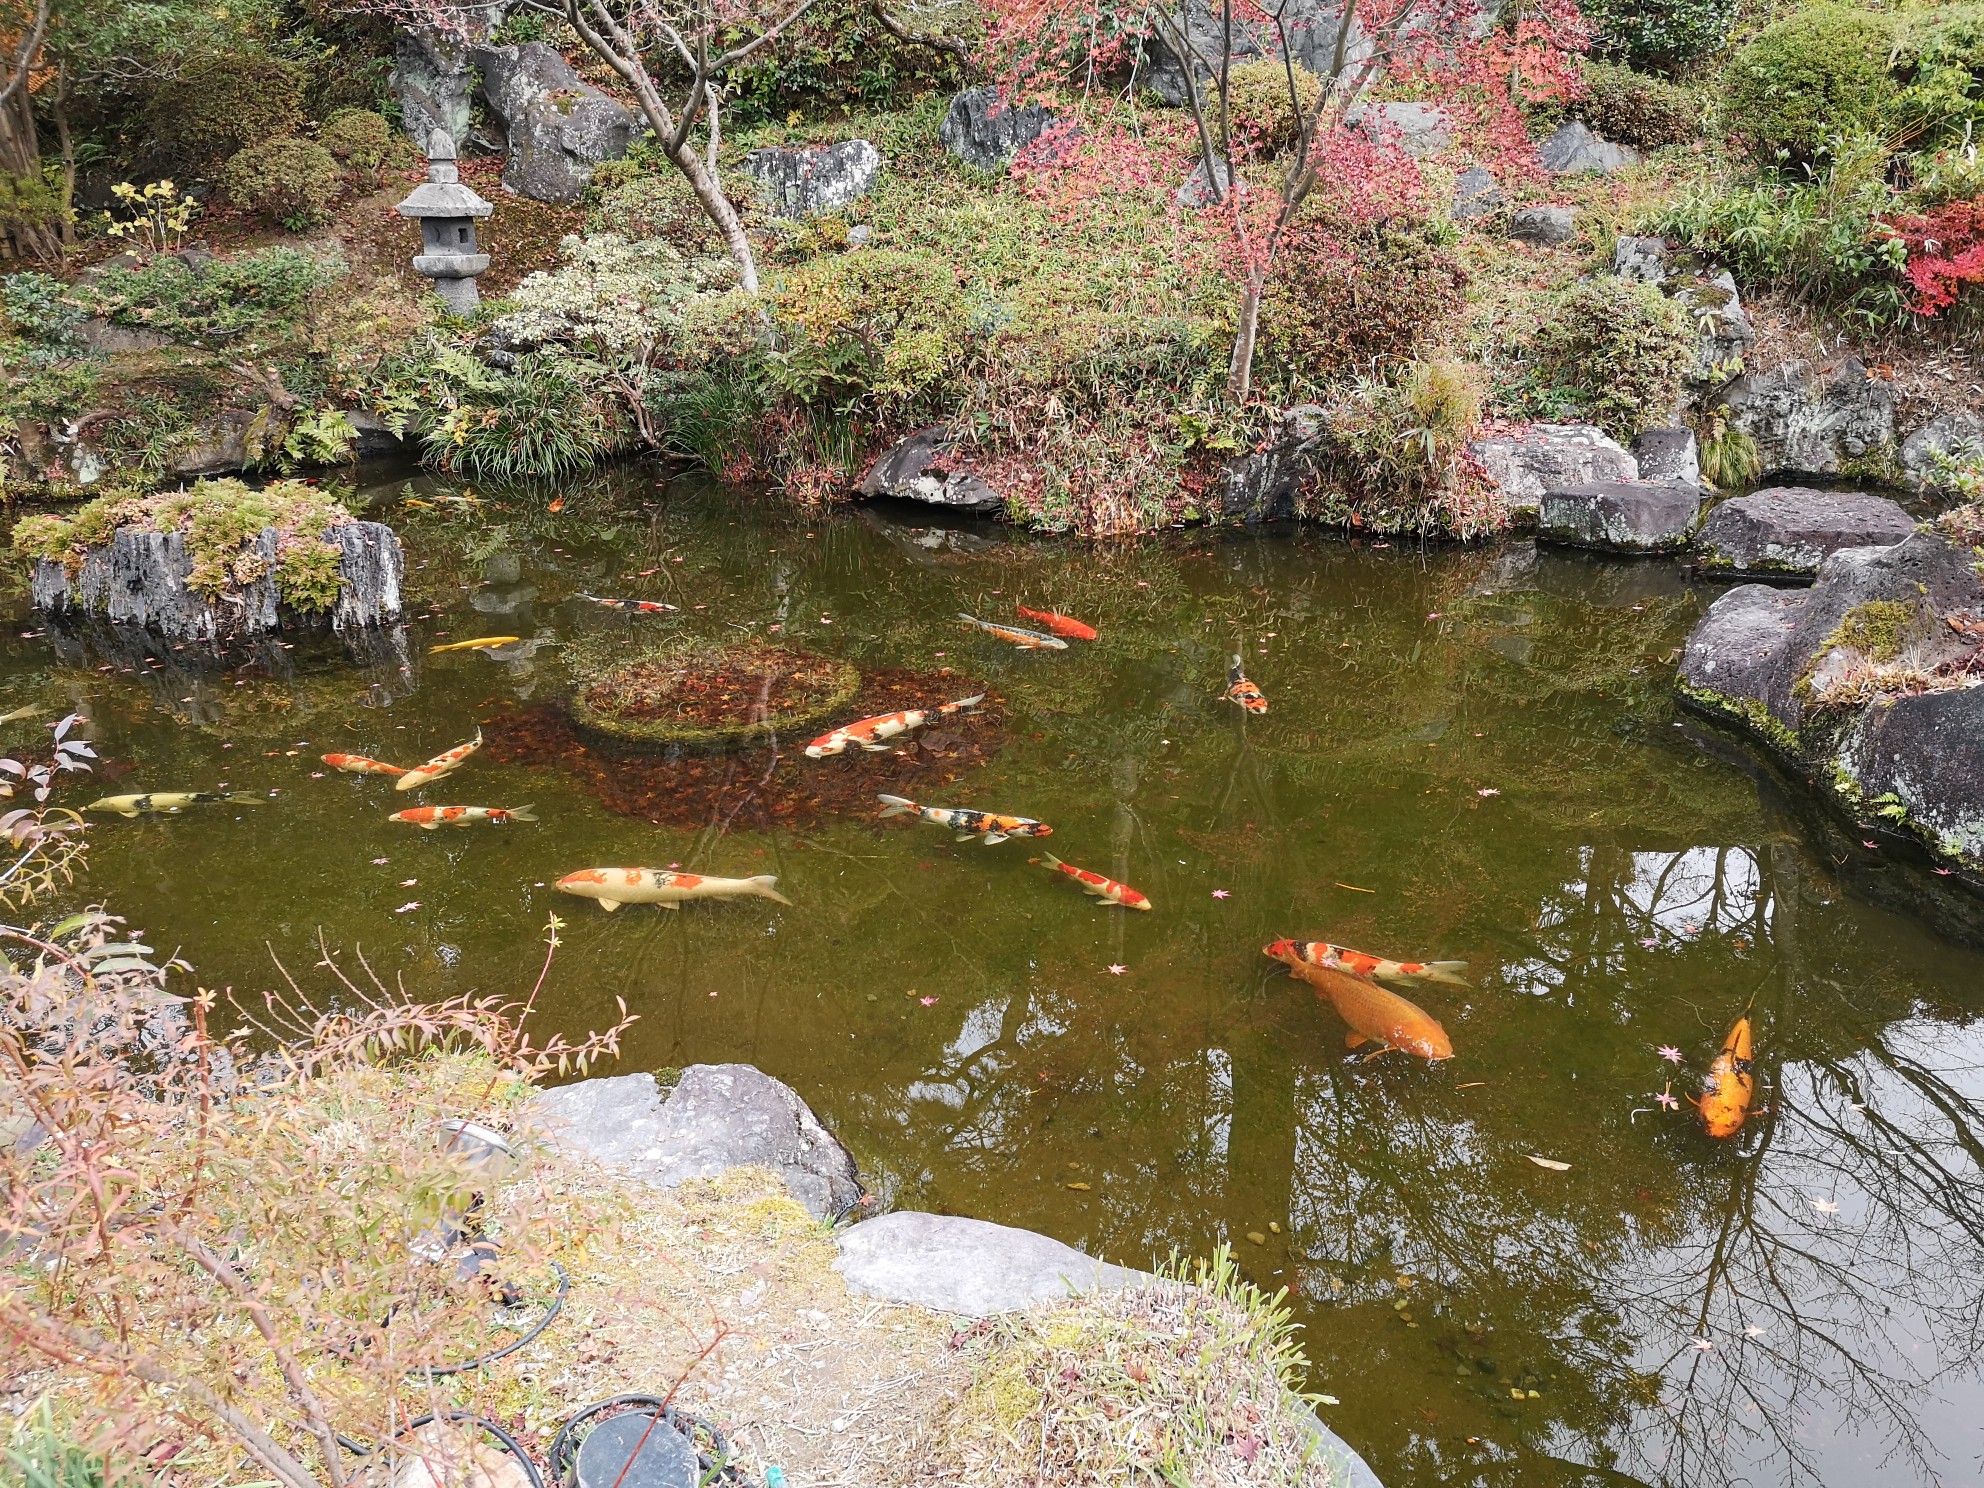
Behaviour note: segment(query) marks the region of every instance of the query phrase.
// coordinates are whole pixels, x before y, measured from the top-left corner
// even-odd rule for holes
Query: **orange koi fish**
[[[432,646],[429,651],[430,655],[451,652],[490,649],[519,642],[521,638],[516,636],[494,636],[477,638]]]
[[[439,755],[403,775],[395,785],[396,791],[406,791],[418,788],[450,774],[483,745],[483,737],[479,726],[474,738]]]
[[[1368,981],[1331,967],[1311,964],[1302,959],[1295,942],[1279,940],[1264,948],[1264,954],[1286,963],[1294,974],[1314,986],[1319,996],[1329,1001],[1351,1030],[1345,1044],[1353,1050],[1372,1040],[1380,1046],[1371,1057],[1393,1048],[1432,1061],[1454,1057],[1451,1043],[1440,1023],[1415,1004]]]
[[[1745,1122],[1754,1093],[1751,1022],[1747,1014],[1735,1022],[1709,1072],[1708,1081],[1701,1098],[1689,1098],[1697,1107],[1709,1136],[1720,1139],[1734,1136]]]
[[[1458,973],[1466,969],[1466,961],[1453,960],[1428,963],[1394,961],[1325,942],[1291,942],[1294,950],[1305,964],[1343,971],[1355,976],[1419,980],[1458,986],[1470,985]]]
[[[1052,834],[1052,827],[1036,820],[959,808],[926,807],[896,795],[882,794],[877,797],[887,808],[880,815],[884,819],[904,814],[915,814],[919,820],[953,830],[959,843],[979,835],[987,845],[994,845],[1014,836],[1043,837]]]
[[[1096,640],[1098,633],[1096,629],[1077,619],[1055,612],[1030,609],[1015,602],[1015,611],[1022,618],[1037,622],[1054,635],[1087,641]]]
[[[677,606],[661,602],[620,598],[605,598],[581,592],[577,597],[611,610],[633,613],[648,614],[671,613],[679,612]]]
[[[363,755],[335,753],[321,755],[322,761],[334,769],[345,773],[402,776],[407,773],[404,767],[395,766]]]
[[[577,871],[560,879],[556,886],[562,891],[599,902],[604,910],[612,911],[624,904],[652,903],[673,912],[687,901],[740,897],[762,897],[787,906],[792,902],[777,892],[775,875],[759,875],[746,878],[721,878],[674,871],[639,868],[604,868]]]
[[[463,806],[428,806],[403,810],[390,815],[389,820],[412,824],[431,831],[443,826],[466,826],[485,821],[495,824],[506,824],[514,822],[533,822],[537,820],[530,804],[516,808],[494,808]]]
[[[1086,892],[1099,898],[1107,905],[1145,911],[1150,911],[1154,906],[1143,893],[1129,886],[1066,863],[1050,854],[1044,854],[1039,858],[1028,861],[1042,864],[1075,880]]]
[[[1263,715],[1269,710],[1266,700],[1260,689],[1244,675],[1241,658],[1238,654],[1231,656],[1228,675],[1228,686],[1224,695],[1226,699],[1238,705],[1249,714]]]
[[[1067,642],[1059,637],[1041,632],[986,621],[960,611],[959,618],[968,624],[1025,649],[1042,649],[1067,650]]]
[[[970,709],[983,701],[985,694],[981,693],[931,710],[904,710],[889,714],[872,716],[834,730],[817,738],[807,745],[804,752],[810,759],[840,755],[851,743],[870,753],[886,750],[882,742],[920,727],[931,721]]]

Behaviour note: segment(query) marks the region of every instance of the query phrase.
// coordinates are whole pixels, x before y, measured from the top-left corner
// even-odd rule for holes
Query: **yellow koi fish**
[[[497,636],[477,638],[432,646],[429,651],[430,655],[452,652],[489,649],[517,643],[522,639],[517,636]]]
[[[1294,942],[1281,939],[1264,948],[1264,954],[1287,964],[1293,973],[1314,987],[1320,997],[1329,1001],[1351,1030],[1345,1042],[1352,1050],[1374,1040],[1380,1047],[1373,1054],[1392,1048],[1432,1061],[1454,1057],[1452,1044],[1440,1023],[1415,1004],[1368,981],[1330,967],[1310,964],[1302,959]]]
[[[1736,1021],[1710,1069],[1707,1086],[1700,1098],[1689,1098],[1697,1107],[1708,1135],[1721,1140],[1734,1136],[1745,1122],[1755,1089],[1751,1023],[1747,1014]]]
[[[253,793],[209,791],[204,792],[137,793],[102,798],[87,805],[84,809],[114,813],[131,819],[148,814],[179,814],[189,805],[226,803],[240,805],[264,805],[264,798]]]

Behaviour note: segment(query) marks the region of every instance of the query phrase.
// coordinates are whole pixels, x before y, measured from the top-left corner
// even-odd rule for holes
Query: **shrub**
[[[1305,515],[1374,532],[1467,537],[1480,536],[1505,524],[1506,512],[1466,451],[1482,416],[1482,376],[1478,367],[1441,360],[1414,361],[1387,378],[1363,378],[1331,408],[1322,455],[1323,488],[1303,500]]]
[[[1826,155],[1835,137],[1883,132],[1898,89],[1889,68],[1895,37],[1891,19],[1838,4],[1822,4],[1769,26],[1733,57],[1725,76],[1725,118],[1730,132],[1764,161],[1806,166]]]
[[[68,286],[51,276],[36,272],[21,272],[0,279],[0,304],[14,333],[23,339],[62,353],[77,351],[82,345],[78,330],[87,312],[68,298]]]
[[[1984,4],[1945,7],[1919,15],[1906,25],[1899,45],[1901,66],[1908,78],[1895,109],[1900,130],[1915,144],[1926,145],[1949,139],[1968,147],[1984,129]]]
[[[1319,383],[1379,361],[1408,356],[1463,309],[1468,278],[1455,250],[1427,224],[1383,225],[1344,233],[1320,232],[1295,238],[1285,252],[1286,269],[1275,276],[1262,308],[1264,370],[1294,386]]]
[[[1605,137],[1648,150],[1696,139],[1700,135],[1701,111],[1694,97],[1683,87],[1605,62],[1587,61],[1582,70],[1587,95],[1573,106],[1594,131]]]
[[[446,409],[424,436],[424,458],[443,469],[500,480],[556,476],[579,470],[607,456],[619,443],[620,430],[604,389],[604,369],[596,362],[544,353],[525,354],[509,372],[498,372],[459,352],[444,352],[437,357],[433,390]]]
[[[1736,0],[1583,0],[1580,9],[1597,30],[1595,51],[1619,58],[1631,67],[1671,73],[1723,48],[1738,8]]]
[[[688,260],[663,239],[630,241],[613,233],[586,237],[567,236],[561,245],[562,267],[529,274],[509,297],[517,309],[497,320],[495,330],[517,346],[533,347],[556,341],[581,345],[600,355],[650,354],[659,344],[679,345],[691,302],[704,295],[721,295],[735,284],[735,267],[729,259]]]
[[[931,253],[879,248],[819,258],[791,272],[770,293],[772,313],[784,344],[766,357],[767,373],[776,387],[799,404],[850,409],[864,403],[886,417],[934,410],[957,383],[970,348],[968,308],[951,266]]]
[[[346,273],[342,262],[279,246],[213,263],[197,274],[175,259],[160,259],[138,270],[101,276],[78,286],[73,293],[87,311],[119,324],[139,325],[182,340],[280,336],[291,332],[309,313],[317,297]]]
[[[293,134],[302,122],[306,72],[296,64],[261,53],[218,55],[194,62],[154,91],[146,111],[150,139],[173,162],[194,169],[210,169],[255,143]]]
[[[1679,396],[1695,333],[1685,309],[1649,284],[1607,276],[1578,283],[1565,293],[1539,331],[1535,346],[1536,359],[1562,384],[1578,390],[1589,418],[1619,439],[1629,438],[1648,425],[1668,422]]]
[[[393,138],[391,126],[384,116],[371,110],[346,108],[332,114],[319,131],[319,143],[348,168],[368,173],[374,172],[383,164],[391,149]]]
[[[1234,65],[1230,70],[1228,98],[1230,123],[1236,135],[1244,134],[1262,154],[1276,154],[1294,145],[1301,127],[1296,105],[1291,99],[1290,72],[1281,61],[1266,59]],[[1322,81],[1312,71],[1298,65],[1292,69],[1301,115],[1309,114],[1322,93]]]
[[[1984,196],[1974,200],[1947,203],[1926,214],[1898,216],[1891,225],[1901,238],[1908,256],[1904,275],[1914,295],[1910,307],[1917,315],[1932,316],[1959,304],[1960,297],[1975,302],[1984,292],[1977,287],[1984,286]]]
[[[222,184],[230,201],[237,207],[258,213],[295,232],[327,222],[331,208],[343,190],[343,176],[336,159],[323,145],[295,136],[281,136],[254,144],[234,155],[223,170]]]
[[[1768,286],[1839,315],[1881,328],[1904,313],[1905,298],[1899,272],[1905,260],[1905,244],[1885,223],[1897,200],[1886,178],[1888,155],[1880,140],[1842,140],[1828,172],[1813,181],[1798,182],[1773,177],[1733,188],[1713,186],[1679,196],[1655,220],[1654,229],[1727,262],[1742,282]]]

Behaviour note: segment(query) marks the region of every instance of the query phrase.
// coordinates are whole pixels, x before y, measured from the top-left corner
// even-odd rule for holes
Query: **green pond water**
[[[28,702],[84,711],[107,770],[73,794],[215,787],[264,793],[268,804],[97,826],[81,898],[101,898],[215,985],[258,996],[282,962],[313,995],[334,996],[317,944],[427,995],[527,992],[554,913],[568,921],[535,1018],[574,1034],[634,1011],[621,1070],[747,1060],[797,1087],[893,1202],[1028,1226],[1129,1264],[1230,1243],[1253,1281],[1292,1292],[1327,1419],[1391,1485],[1975,1483],[1984,1477],[1984,1182],[1983,960],[1907,911],[1948,884],[1820,827],[1770,775],[1672,708],[1671,656],[1710,597],[1668,565],[1605,564],[1511,548],[1425,551],[1299,534],[1204,534],[1097,551],[899,510],[808,514],[631,466],[566,487],[451,510],[447,484],[366,475],[357,494],[406,539],[413,622],[354,662],[330,639],[266,646],[227,670],[108,635],[50,636],[17,604],[0,653],[0,710]],[[998,706],[941,737],[939,758],[805,760],[793,738],[717,760],[615,761],[557,734],[554,712],[571,659],[662,636],[770,637],[857,663],[988,682]],[[1466,959],[1472,985],[1415,992],[1453,1038],[1451,1062],[1349,1055],[1336,1014],[1259,954],[1274,937],[1327,939],[1402,959]],[[391,782],[315,773],[326,750],[418,763],[483,723],[491,745],[424,802],[537,807],[538,824],[426,834],[391,822]],[[607,914],[548,886],[578,867],[674,864],[720,874],[776,873],[794,908],[755,901]],[[1690,1094],[1733,1018],[1754,1005],[1763,1111],[1723,1145],[1655,1096]],[[1045,819],[1049,843],[959,844],[933,827],[874,820],[874,793]],[[1020,652],[957,625],[958,609],[1009,620],[1014,599],[1092,620],[1103,638],[1061,653]],[[1040,845],[1147,892],[1155,913],[1105,909],[1027,859]],[[1219,699],[1236,648],[1272,706],[1254,720]],[[574,598],[581,591],[678,603],[676,618],[626,619]],[[502,633],[526,638],[508,652],[427,655],[436,642]]]

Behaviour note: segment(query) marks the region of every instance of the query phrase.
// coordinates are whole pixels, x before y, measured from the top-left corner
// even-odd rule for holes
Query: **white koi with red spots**
[[[608,912],[627,904],[655,904],[667,910],[678,910],[681,903],[695,900],[758,897],[789,906],[792,902],[777,892],[775,875],[760,875],[744,878],[710,877],[691,873],[646,868],[618,867],[581,870],[562,877],[555,886],[567,893],[596,900]]]

